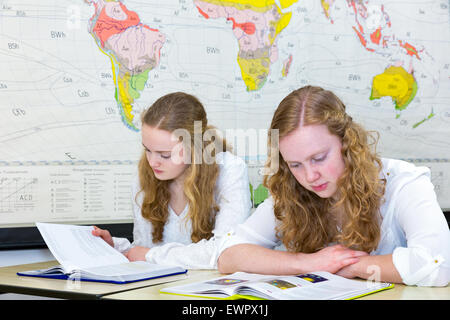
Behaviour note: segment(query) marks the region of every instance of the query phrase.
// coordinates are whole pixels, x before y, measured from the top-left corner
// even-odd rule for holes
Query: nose
[[[160,162],[158,159],[157,154],[156,156],[153,152],[152,154],[147,153],[147,159],[150,166],[150,167],[155,168],[159,167],[161,163]]]
[[[304,169],[305,171],[305,176],[306,182],[311,183],[317,180],[320,176],[319,172],[312,166],[308,165],[305,165]]]

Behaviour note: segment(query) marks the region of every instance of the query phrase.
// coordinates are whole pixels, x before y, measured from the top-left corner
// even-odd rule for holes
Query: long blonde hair
[[[219,168],[216,162],[208,163],[194,155],[202,155],[206,144],[206,140],[200,145],[194,143],[194,122],[201,122],[202,136],[206,130],[214,130],[214,127],[207,125],[207,116],[202,104],[196,97],[182,92],[175,92],[159,98],[142,116],[142,124],[171,132],[179,129],[183,129],[189,132],[191,139],[188,143],[193,147],[194,151],[191,155],[191,164],[185,169],[186,176],[184,182],[184,193],[189,205],[188,217],[192,223],[191,241],[195,242],[210,238],[215,224],[215,215],[220,209],[214,198],[215,186],[219,173]],[[173,180],[157,180],[147,160],[144,150],[140,159],[138,168],[141,190],[144,194],[141,213],[143,217],[151,222],[153,228],[152,233],[152,238],[155,243],[162,241],[164,228],[168,215],[168,207],[170,199],[169,185]],[[216,152],[228,150],[225,140],[222,140],[223,149]],[[214,149],[211,155],[215,156]]]
[[[371,148],[376,146],[377,139],[355,122],[345,111],[345,106],[335,94],[319,87],[307,86],[294,91],[282,100],[274,114],[270,129],[278,129],[280,140],[302,125],[322,124],[327,126],[330,133],[340,138],[342,142],[342,155],[345,166],[343,175],[339,178],[337,194],[341,197],[336,201],[331,198],[324,199],[302,187],[291,173],[287,164],[279,153],[279,170],[271,176],[266,176],[264,182],[273,197],[275,217],[281,222],[277,228],[278,235],[288,250],[308,253],[317,251],[332,242],[338,242],[351,248],[369,252],[377,248],[380,236],[380,218],[379,211],[384,193],[385,181],[379,177],[381,166],[381,160]],[[341,232],[337,232],[337,224],[330,214],[330,210],[339,210],[343,212]],[[271,166],[271,154],[266,165]],[[269,129],[269,142],[271,138]]]

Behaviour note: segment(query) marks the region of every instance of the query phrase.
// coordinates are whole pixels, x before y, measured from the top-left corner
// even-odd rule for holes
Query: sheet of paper
[[[100,238],[92,235],[93,226],[80,226],[60,224],[41,223],[37,222],[36,225],[50,250],[58,261],[68,272],[77,269],[82,269],[100,266],[117,264],[129,262],[127,258]]]

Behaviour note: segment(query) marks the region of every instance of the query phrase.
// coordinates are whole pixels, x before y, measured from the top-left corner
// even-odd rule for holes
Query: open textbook
[[[118,283],[126,283],[163,277],[180,274],[184,274],[188,271],[178,266],[173,266],[159,265],[141,261],[130,262],[124,255],[112,247],[99,237],[92,235],[93,226],[80,226],[60,224],[40,223],[35,223],[49,249],[60,265],[47,269],[19,272],[18,275],[62,279],[92,281]]]
[[[183,285],[164,288],[159,291],[162,293],[218,299],[245,299],[292,300],[346,300],[353,299],[376,292],[394,287],[394,284],[349,279],[326,272],[315,272],[294,276],[281,276],[254,274],[242,272],[236,272],[236,273],[210,280]]]

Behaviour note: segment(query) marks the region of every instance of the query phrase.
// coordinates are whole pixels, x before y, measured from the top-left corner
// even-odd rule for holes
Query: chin
[[[168,179],[161,177],[155,175],[156,179],[162,181],[171,180],[169,179]]]
[[[333,196],[335,193],[336,192],[331,192],[327,190],[325,190],[321,192],[317,192],[313,191],[316,195],[324,199],[327,199],[333,197]]]
[[[155,175],[156,179],[161,180],[170,180],[166,177],[164,177],[166,176],[162,174],[158,174],[154,172],[154,177]]]
[[[330,198],[331,196],[327,194],[316,193],[316,195],[324,199]]]

